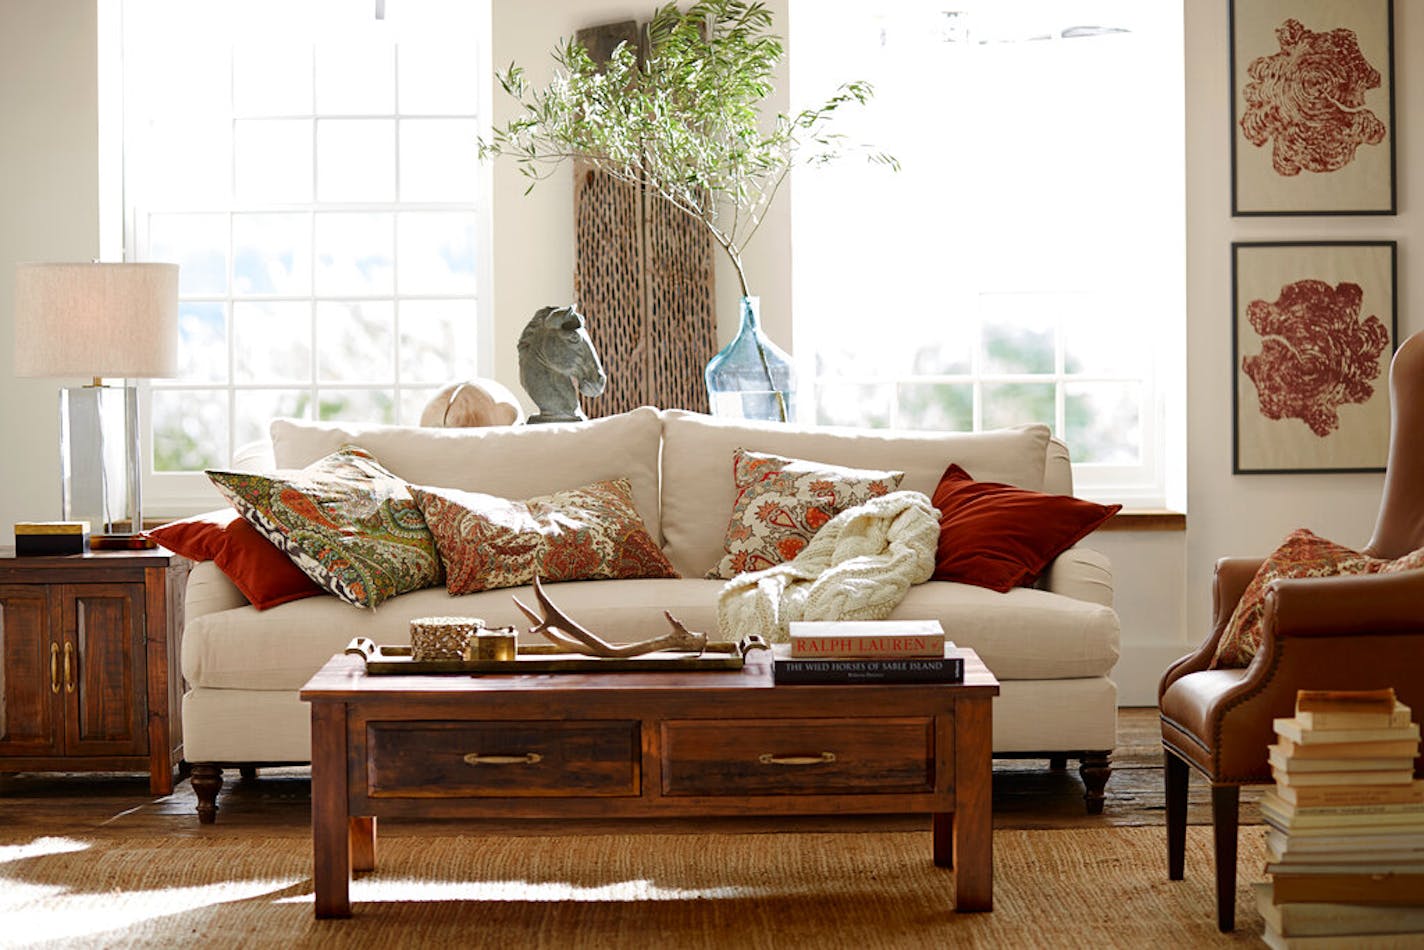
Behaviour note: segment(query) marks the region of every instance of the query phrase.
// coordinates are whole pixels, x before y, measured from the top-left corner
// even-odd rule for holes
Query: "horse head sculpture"
[[[587,418],[579,403],[579,394],[591,397],[600,395],[606,387],[607,377],[587,331],[584,317],[571,307],[543,307],[538,310],[523,330],[517,344],[520,382],[540,411],[528,419],[529,423],[580,421]]]

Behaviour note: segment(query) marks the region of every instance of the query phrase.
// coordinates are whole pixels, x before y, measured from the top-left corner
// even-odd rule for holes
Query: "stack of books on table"
[[[1272,882],[1256,885],[1257,904],[1266,922],[1265,940],[1271,947],[1315,947],[1424,946],[1424,781],[1413,778],[1421,731],[1407,706],[1397,702],[1393,689],[1373,691],[1299,691],[1295,717],[1273,721],[1278,740],[1268,751],[1276,786],[1262,797],[1259,810],[1266,825],[1267,866]]]
[[[773,679],[777,684],[920,683],[962,683],[964,676],[963,658],[957,654],[937,620],[917,621],[864,621],[792,622],[789,626],[790,644],[774,644]]]

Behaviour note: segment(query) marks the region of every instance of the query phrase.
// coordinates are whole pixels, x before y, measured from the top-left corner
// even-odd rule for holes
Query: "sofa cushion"
[[[446,571],[446,589],[453,595],[528,584],[537,576],[543,582],[646,577],[665,578],[678,576],[644,526],[633,505],[628,481],[618,479],[519,501],[455,489],[410,487],[433,535]]]
[[[904,477],[902,472],[854,469],[813,461],[793,459],[737,448],[731,458],[731,475],[738,492],[726,530],[723,556],[707,576],[728,579],[741,573],[758,571],[795,558],[818,530],[843,510],[895,491]]]
[[[168,523],[145,533],[161,545],[177,554],[197,562],[211,561],[232,581],[251,604],[260,611],[294,600],[322,594],[323,590],[282,551],[264,537],[231,507]]]
[[[207,474],[216,487],[257,531],[284,551],[309,577],[344,601],[357,607],[374,607],[390,597],[439,583],[442,572],[434,540],[405,483],[382,467],[368,451],[348,445],[300,470],[265,474],[209,470]]]
[[[480,492],[504,498],[524,498],[577,487],[594,481],[624,478],[631,484],[634,503],[650,534],[660,543],[658,477],[661,425],[657,410],[646,408],[584,422],[453,429],[275,420],[270,425],[275,460],[279,468],[302,467],[348,443],[360,445],[375,455],[393,473],[411,483]]]
[[[515,596],[532,606],[536,603],[529,587],[494,590],[453,598],[437,587],[395,597],[374,611],[353,611],[332,597],[304,599],[261,614],[248,606],[206,614],[189,622],[182,645],[182,675],[196,688],[295,690],[355,636],[369,637],[379,644],[408,644],[410,618],[435,615],[479,617],[491,626],[510,625],[520,629],[520,644],[547,642],[526,632],[528,622],[512,603]],[[938,619],[956,644],[973,647],[1001,680],[1101,677],[1109,672],[1118,659],[1118,620],[1111,608],[1025,587],[1002,594],[967,585],[933,581],[913,587],[889,619]],[[662,610],[667,610],[690,629],[723,641],[738,639],[736,632],[717,629],[716,605],[722,581],[689,578],[576,581],[549,587],[545,593],[570,617],[614,643],[657,637],[670,631]]]
[[[934,579],[967,583],[1002,592],[1033,581],[1047,565],[1121,509],[1122,505],[1103,505],[1067,496],[1025,490],[995,482],[977,481],[956,464],[949,465],[931,500],[939,511],[940,529]]]
[[[497,589],[452,598],[443,588],[430,588],[396,597],[373,611],[355,611],[331,597],[314,598],[285,605],[280,611],[259,612],[247,607],[207,614],[187,624],[181,652],[183,676],[196,687],[298,690],[333,654],[341,652],[355,636],[369,637],[379,644],[409,644],[409,620],[423,616],[468,616],[481,618],[490,626],[516,626],[521,644],[548,642],[527,632],[529,623],[512,602],[516,596],[533,608],[537,604],[530,587]],[[666,634],[671,630],[662,612],[666,609],[691,630],[716,634],[716,598],[722,582],[700,579],[571,581],[546,588],[546,594],[575,621],[612,642],[629,642]]]
[[[809,428],[726,419],[679,410],[663,410],[662,523],[663,551],[684,576],[703,576],[722,556],[727,512],[731,511],[737,493],[726,466],[735,448],[811,459],[848,467],[906,472],[900,488],[932,494],[949,462],[957,462],[975,478],[1003,482],[1031,490],[1043,490],[1049,429],[1040,424],[980,433],[948,433]]]

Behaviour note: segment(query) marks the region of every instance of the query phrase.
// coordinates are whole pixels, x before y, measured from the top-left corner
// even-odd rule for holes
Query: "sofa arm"
[[[185,593],[184,609],[185,623],[189,623],[201,616],[219,611],[248,605],[248,601],[226,575],[221,572],[212,561],[203,561],[195,564],[189,575]]]
[[[1113,604],[1113,582],[1110,560],[1104,555],[1088,548],[1074,547],[1066,551],[1052,562],[1045,573],[1044,588],[1051,592],[1111,608]]]

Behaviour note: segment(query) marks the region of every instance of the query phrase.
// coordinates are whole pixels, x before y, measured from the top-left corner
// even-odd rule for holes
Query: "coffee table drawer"
[[[638,721],[381,722],[367,723],[367,794],[373,798],[550,797],[610,797],[639,795],[641,757]]]
[[[934,787],[934,719],[916,718],[854,719],[667,721],[662,728],[663,766],[662,784],[664,795],[821,794],[845,793],[876,794],[931,792]]]

